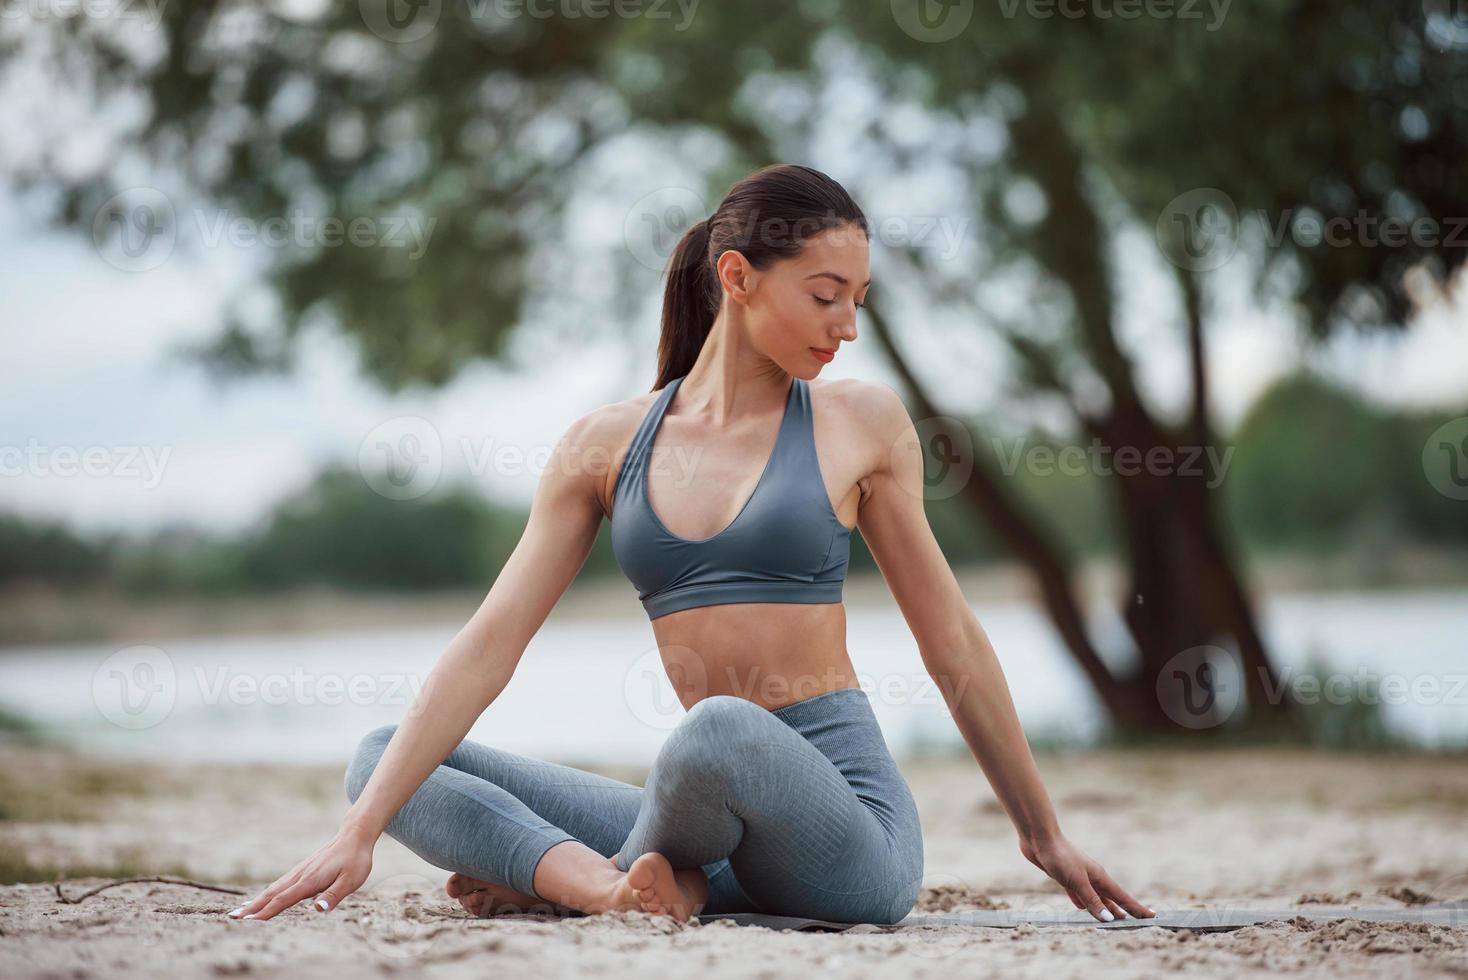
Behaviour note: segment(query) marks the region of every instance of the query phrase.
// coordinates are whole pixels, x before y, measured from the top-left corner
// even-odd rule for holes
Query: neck
[[[793,377],[750,344],[744,325],[722,308],[693,365],[679,386],[678,396],[685,412],[706,415],[714,425],[723,425],[734,419],[771,410],[771,406],[784,407]]]

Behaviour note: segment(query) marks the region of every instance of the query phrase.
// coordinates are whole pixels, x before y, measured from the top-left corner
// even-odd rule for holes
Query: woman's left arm
[[[941,689],[956,724],[1018,832],[1021,854],[1063,886],[1076,907],[1086,909],[1103,922],[1128,913],[1145,918],[1156,914],[1124,891],[1101,866],[1064,837],[1020,724],[1003,672],[986,634],[966,600],[928,524],[924,508],[924,476],[922,446],[902,400],[885,385],[871,385],[858,413],[876,444],[878,462],[865,481],[857,525],[917,642],[926,669]]]

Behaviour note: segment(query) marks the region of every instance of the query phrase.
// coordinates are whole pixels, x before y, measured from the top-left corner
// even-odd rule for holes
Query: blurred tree
[[[532,16],[507,5],[448,2],[399,7],[370,0],[302,15],[209,0],[165,6],[160,29],[137,44],[84,17],[50,22],[45,44],[73,87],[100,100],[131,92],[143,107],[121,145],[177,170],[198,194],[257,218],[292,212],[435,221],[430,255],[415,259],[412,245],[282,249],[270,273],[283,307],[278,334],[241,319],[199,354],[230,369],[285,366],[300,326],[321,316],[357,340],[365,370],[390,388],[417,381],[441,384],[476,357],[500,357],[532,283],[534,249],[550,239],[595,151],[636,126],[715,133],[729,152],[705,165],[714,188],[769,160],[808,157],[826,106],[817,96],[858,64],[880,103],[921,108],[943,140],[915,141],[901,129],[912,113],[875,114],[843,182],[876,185],[941,152],[947,188],[983,221],[983,262],[942,260],[921,249],[886,250],[926,293],[1006,341],[1017,365],[1013,387],[1069,413],[1079,432],[1116,451],[1217,445],[1209,416],[1205,322],[1232,248],[1257,265],[1260,297],[1296,301],[1302,328],[1319,336],[1348,321],[1401,325],[1406,308],[1403,273],[1418,264],[1443,277],[1462,259],[1449,242],[1383,247],[1362,238],[1315,249],[1288,235],[1255,249],[1225,219],[1241,210],[1279,218],[1420,214],[1444,223],[1465,212],[1465,16],[1438,0],[1264,0],[1225,8],[1218,24],[1172,16],[1047,16],[1034,5],[845,4],[826,0],[699,5],[690,18]],[[1155,678],[1174,653],[1204,643],[1229,643],[1241,656],[1252,713],[1270,714],[1271,668],[1212,488],[1222,473],[1142,473],[1109,480],[1131,580],[1124,611],[1135,654],[1130,672],[1107,665],[1079,608],[1068,554],[1008,478],[980,457],[964,493],[1006,547],[1034,571],[1046,609],[1118,725],[1173,728]],[[1189,352],[1190,412],[1171,421],[1145,402],[1119,331],[1120,238],[1139,224],[1158,233],[1179,297],[1178,331]],[[83,173],[47,152],[11,166],[16,180],[58,191],[62,218],[105,233],[137,218],[109,160]],[[868,305],[871,325],[922,419],[945,414],[878,297]],[[985,281],[1034,282],[1031,302],[997,310],[978,286]],[[773,116],[755,98],[758,80],[777,87],[796,108]],[[996,123],[1004,132],[1001,151],[973,135]],[[943,19],[972,17],[945,41]]]

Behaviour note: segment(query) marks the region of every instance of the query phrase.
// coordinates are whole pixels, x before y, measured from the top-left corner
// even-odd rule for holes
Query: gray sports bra
[[[830,504],[814,444],[810,395],[806,380],[793,378],[773,451],[753,493],[730,524],[712,537],[693,540],[681,538],[668,530],[652,510],[647,494],[648,461],[660,422],[683,377],[666,384],[634,434],[613,490],[611,537],[615,560],[635,587],[650,619],[692,607],[736,603],[840,603],[849,557],[849,530],[839,521]]]

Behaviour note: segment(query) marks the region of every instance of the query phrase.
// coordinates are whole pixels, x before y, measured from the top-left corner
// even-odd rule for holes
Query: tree
[[[809,157],[823,94],[858,68],[881,105],[920,110],[939,135],[950,193],[981,222],[983,250],[954,262],[918,250],[886,250],[908,279],[1009,346],[1019,386],[1036,402],[1063,406],[1081,435],[1139,454],[1218,443],[1209,414],[1207,331],[1220,243],[1256,265],[1258,298],[1297,302],[1304,331],[1321,336],[1350,320],[1401,326],[1407,306],[1403,271],[1422,266],[1443,280],[1462,260],[1450,243],[1311,247],[1289,237],[1259,247],[1218,222],[1232,209],[1271,217],[1423,214],[1442,223],[1465,212],[1464,22],[1436,0],[1415,8],[1392,0],[1263,0],[1212,25],[1161,13],[1137,19],[1047,16],[1039,5],[975,7],[955,35],[903,5],[760,2],[701,6],[686,25],[647,17],[514,17],[486,4],[422,4],[407,21],[374,19],[370,2],[298,21],[214,2],[166,6],[154,57],[85,21],[53,25],[57,56],[96,93],[137,92],[148,108],[122,146],[176,167],[196,193],[260,218],[304,207],[343,218],[405,215],[436,221],[430,259],[414,259],[406,245],[282,250],[270,273],[284,312],[278,336],[239,321],[201,355],[236,369],[284,364],[299,327],[322,316],[357,340],[366,370],[387,386],[444,382],[474,357],[499,357],[533,287],[536,262],[597,153],[630,131],[714,134],[726,152],[704,168],[716,189],[762,162]],[[1075,596],[1070,558],[990,462],[978,457],[964,494],[1035,577],[1044,606],[1116,723],[1147,730],[1172,729],[1178,706],[1158,697],[1157,678],[1178,652],[1220,642],[1238,650],[1253,713],[1273,715],[1271,666],[1213,489],[1223,473],[1142,472],[1110,481],[1130,578],[1124,612],[1137,668],[1126,674],[1108,665]],[[1189,351],[1191,402],[1185,417],[1169,420],[1145,400],[1119,329],[1120,237],[1138,226],[1158,233],[1178,289],[1178,330]],[[60,190],[60,217],[86,228],[133,216],[108,167],[67,178],[45,156],[17,169],[18,181]],[[930,153],[877,111],[842,181],[876,188]],[[923,419],[948,416],[898,337],[902,332],[880,299],[869,302],[870,324]],[[977,285],[998,276],[1033,285],[1024,318],[996,307]],[[983,126],[1003,136],[997,145],[971,135]]]

